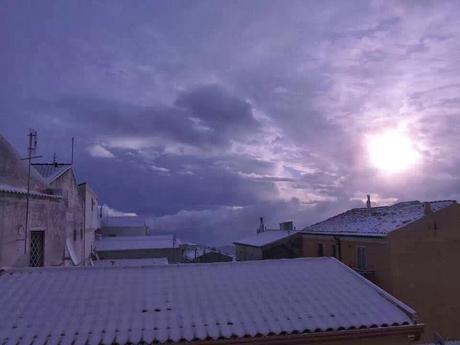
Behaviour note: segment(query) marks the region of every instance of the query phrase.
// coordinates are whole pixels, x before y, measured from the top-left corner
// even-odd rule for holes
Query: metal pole
[[[31,165],[32,154],[33,146],[32,148],[33,140],[33,132],[31,131],[28,136],[29,136],[28,158],[28,173],[27,184],[26,205],[26,216],[25,225],[24,246],[24,254],[28,253],[27,252],[28,227],[29,219],[29,207],[30,191],[30,187]]]

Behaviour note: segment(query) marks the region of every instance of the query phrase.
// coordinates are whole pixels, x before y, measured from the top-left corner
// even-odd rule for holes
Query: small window
[[[93,198],[91,198],[91,211],[95,210],[94,209],[94,205],[95,203]]]
[[[76,241],[77,239],[77,230],[78,229],[74,228],[73,233],[73,240]]]
[[[336,246],[335,244],[331,246],[332,251],[332,255],[334,258],[338,258],[337,244]]]
[[[357,248],[357,252],[358,258],[357,256],[358,262],[357,260],[358,265],[358,269],[363,270],[367,269],[367,252],[366,247],[359,247]]]
[[[318,246],[318,256],[320,257],[324,256],[324,247],[322,243],[319,243]]]

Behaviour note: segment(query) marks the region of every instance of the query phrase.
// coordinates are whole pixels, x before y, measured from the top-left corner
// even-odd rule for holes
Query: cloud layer
[[[80,180],[88,181],[98,193],[101,200],[115,209],[148,217],[157,228],[177,231],[179,235],[190,240],[223,244],[254,232],[259,217],[264,215],[272,226],[282,221],[293,219],[299,228],[348,208],[360,206],[368,192],[378,204],[411,199],[460,199],[459,168],[460,52],[458,18],[460,11],[454,2],[429,2],[333,1],[317,2],[291,1],[288,7],[282,0],[241,2],[196,1],[187,3],[177,1],[125,3],[117,2],[76,3],[48,1],[37,3],[3,2],[0,6],[0,77],[0,125],[2,133],[19,149],[24,149],[27,128],[32,127],[40,132],[40,154],[66,161],[70,155],[70,137],[76,137],[76,169]],[[401,126],[405,126],[421,159],[411,170],[389,177],[372,167],[366,150],[368,137]]]

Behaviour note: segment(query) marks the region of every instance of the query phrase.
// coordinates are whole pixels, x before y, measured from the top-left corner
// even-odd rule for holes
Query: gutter
[[[340,341],[360,340],[364,339],[396,336],[407,337],[409,341],[418,341],[424,329],[424,324],[414,324],[416,325],[395,326],[360,329],[324,332],[315,332],[298,334],[280,335],[254,337],[216,340],[189,342],[186,344],[201,345],[243,345],[247,344],[254,345],[300,345]],[[183,344],[181,341],[175,344]]]

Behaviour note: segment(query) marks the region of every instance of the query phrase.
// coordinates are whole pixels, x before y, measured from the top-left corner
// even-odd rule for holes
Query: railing
[[[376,277],[375,270],[363,269],[355,268],[355,272],[356,271],[364,277],[374,283],[376,282]]]

